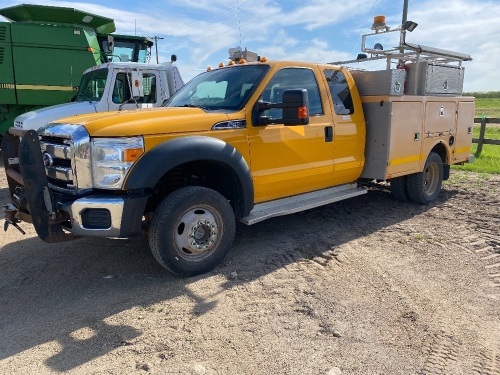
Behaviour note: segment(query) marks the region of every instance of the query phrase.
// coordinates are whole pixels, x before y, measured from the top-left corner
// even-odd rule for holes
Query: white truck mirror
[[[144,95],[143,80],[143,73],[140,71],[132,71],[130,76],[131,78],[131,93],[133,98],[143,97]]]

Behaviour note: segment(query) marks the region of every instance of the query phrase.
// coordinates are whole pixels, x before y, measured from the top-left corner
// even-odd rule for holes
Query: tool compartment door
[[[423,128],[424,104],[422,97],[408,96],[397,97],[393,96],[374,96],[372,97],[363,97],[363,107],[367,125],[366,156],[366,161],[362,176],[363,178],[384,180],[403,175],[417,172],[420,167],[421,144]]]
[[[455,132],[455,141],[453,147],[453,162],[468,161],[471,152],[472,138],[472,132],[474,121],[475,104],[472,97],[470,101],[462,101],[458,103],[458,113],[457,124]]]
[[[455,98],[435,97],[430,97],[426,104],[426,108],[422,146],[422,150],[421,171],[422,169],[427,157],[433,148],[439,143],[445,146],[447,153],[446,163],[450,163],[451,151],[450,138],[455,132],[457,117],[457,102]]]
[[[388,171],[388,178],[406,174],[414,173],[419,171],[420,165],[422,127],[424,106],[422,102],[418,101],[397,101],[392,103],[390,142],[389,150]]]

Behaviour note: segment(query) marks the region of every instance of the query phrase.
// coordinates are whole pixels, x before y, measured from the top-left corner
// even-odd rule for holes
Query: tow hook
[[[10,204],[4,205],[3,208],[4,214],[5,216],[4,231],[8,231],[7,230],[10,224],[11,225],[13,226],[17,229],[24,235],[27,233],[16,223],[20,222],[19,218],[18,217],[18,211],[15,206],[11,203]]]

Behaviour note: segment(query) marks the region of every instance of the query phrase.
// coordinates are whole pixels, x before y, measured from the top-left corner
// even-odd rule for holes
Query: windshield
[[[75,101],[77,102],[88,101],[100,101],[103,95],[106,82],[108,74],[108,68],[91,71],[83,75],[78,91]]]
[[[208,110],[238,110],[242,108],[257,86],[269,68],[269,65],[247,65],[220,69],[200,74],[185,85],[163,105],[170,107],[199,107]]]

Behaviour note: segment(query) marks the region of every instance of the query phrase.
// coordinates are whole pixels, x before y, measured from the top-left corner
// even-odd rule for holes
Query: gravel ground
[[[500,177],[453,171],[436,203],[425,207],[393,200],[387,189],[369,186],[369,194],[302,213],[269,220],[249,227],[238,225],[236,241],[228,257],[214,272],[188,279],[176,278],[157,265],[149,251],[146,239],[83,239],[69,243],[50,245],[41,242],[29,226],[21,224],[28,234],[23,235],[12,227],[2,235],[0,253],[0,373],[9,374],[325,374],[453,374],[500,375]],[[3,170],[0,177],[0,204],[9,200]]]

